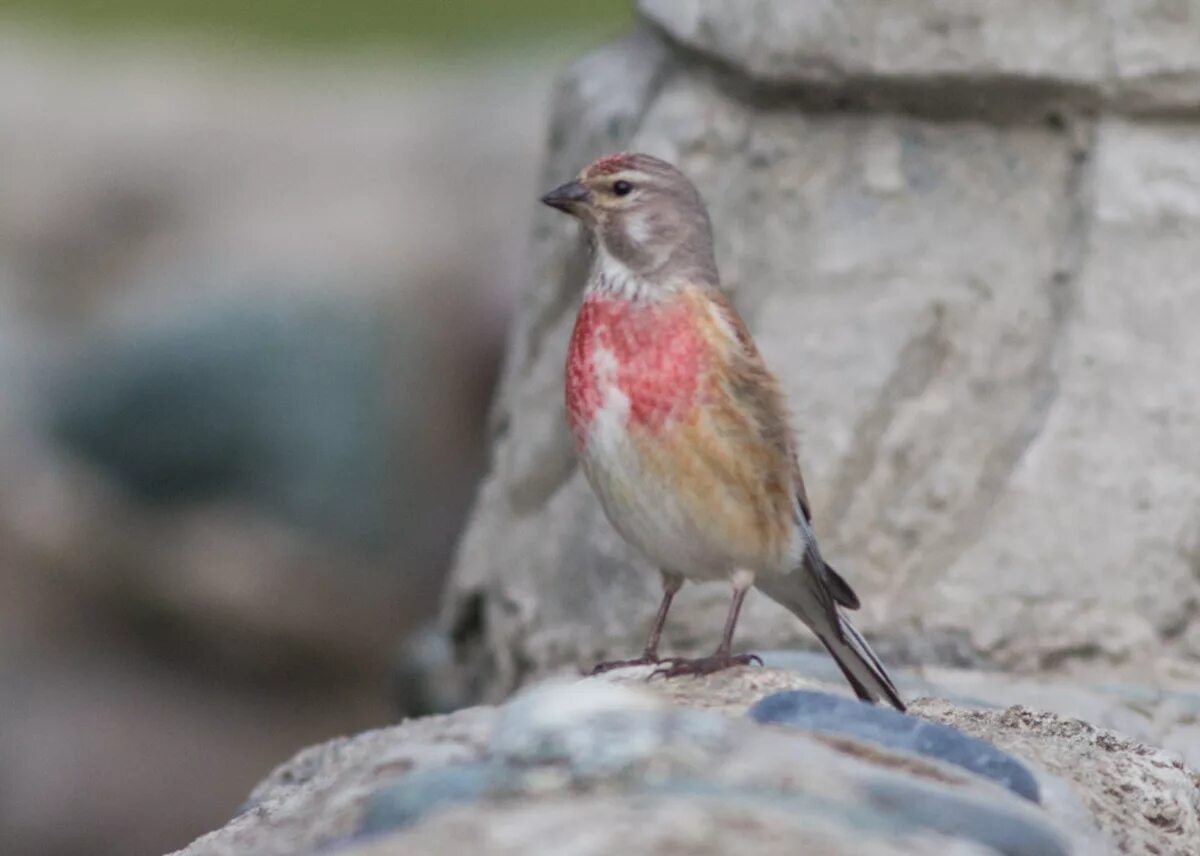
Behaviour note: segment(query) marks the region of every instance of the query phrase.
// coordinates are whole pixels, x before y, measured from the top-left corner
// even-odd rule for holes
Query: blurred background
[[[439,588],[483,462],[483,426],[509,313],[527,275],[524,259],[551,82],[566,60],[628,27],[627,1],[461,0],[0,0],[0,854],[159,854],[223,823],[266,771],[304,745],[436,708],[440,700],[405,677],[405,658],[440,656],[419,631],[436,613]]]

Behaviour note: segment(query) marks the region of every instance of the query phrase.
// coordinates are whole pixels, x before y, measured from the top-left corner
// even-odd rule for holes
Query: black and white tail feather
[[[905,711],[906,707],[889,675],[861,634],[840,611],[838,616],[840,636],[817,634],[821,641],[835,661],[859,698],[866,701],[876,702],[885,700],[898,710]]]
[[[844,614],[843,609],[857,609],[860,601],[847,582],[821,558],[814,541],[810,541],[810,548],[802,566],[789,575],[755,580],[758,588],[802,619],[817,636],[837,664],[859,699],[874,703],[886,701],[902,712],[907,709],[888,673],[863,637]]]

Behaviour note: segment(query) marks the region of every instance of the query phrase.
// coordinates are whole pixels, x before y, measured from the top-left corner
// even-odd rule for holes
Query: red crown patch
[[[594,162],[589,169],[589,173],[597,175],[611,174],[632,167],[633,156],[628,153],[623,152],[603,157]]]

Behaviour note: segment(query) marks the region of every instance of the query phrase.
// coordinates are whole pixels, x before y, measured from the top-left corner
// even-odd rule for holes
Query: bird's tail
[[[812,629],[837,664],[859,699],[871,702],[885,701],[902,712],[907,709],[891,678],[864,638],[851,623],[838,604],[848,600],[857,604],[857,597],[840,597],[836,586],[831,588],[825,576],[799,571],[785,576],[756,580],[756,586],[797,615]]]
[[[840,633],[818,633],[819,638],[837,664],[859,698],[866,701],[875,702],[885,700],[903,713],[906,707],[888,673],[863,637],[845,616],[837,609]]]

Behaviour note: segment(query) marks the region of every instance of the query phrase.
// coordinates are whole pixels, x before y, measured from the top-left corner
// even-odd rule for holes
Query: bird
[[[733,639],[745,595],[753,586],[800,618],[823,644],[860,700],[906,708],[885,667],[845,614],[860,607],[858,595],[820,553],[785,398],[737,310],[722,289],[715,260],[713,231],[706,205],[694,184],[669,162],[641,152],[603,156],[540,200],[581,222],[592,249],[590,269],[568,347],[564,380],[566,417],[582,470],[614,529],[660,571],[663,594],[641,657],[598,663],[593,674],[624,666],[653,665],[652,677],[698,676],[762,661],[752,654],[733,654]],[[660,658],[659,643],[673,599],[684,582],[729,582],[733,594],[719,645],[711,656]]]

